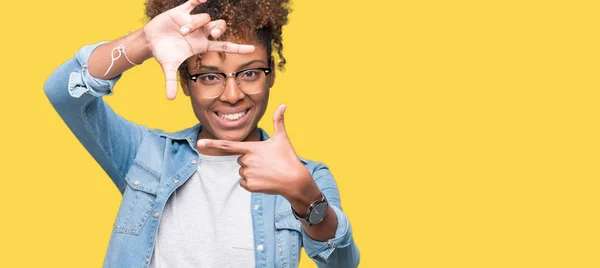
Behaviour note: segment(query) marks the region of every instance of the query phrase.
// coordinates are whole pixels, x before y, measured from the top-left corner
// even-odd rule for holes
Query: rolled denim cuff
[[[328,241],[317,241],[311,238],[305,233],[304,228],[300,228],[303,236],[303,245],[308,256],[321,263],[326,264],[328,263],[327,258],[333,253],[336,248],[341,248],[349,246],[352,242],[352,232],[346,214],[340,209],[332,205],[331,207],[336,214],[338,223],[334,238],[329,239]]]
[[[112,90],[116,82],[121,78],[122,74],[108,80],[96,78],[91,75],[88,70],[88,64],[89,58],[93,51],[99,46],[108,42],[106,41],[101,42],[90,45],[86,45],[76,52],[76,58],[82,68],[79,73],[71,73],[69,83],[69,93],[74,97],[79,98],[84,93],[88,93],[99,98],[106,95],[112,95]]]

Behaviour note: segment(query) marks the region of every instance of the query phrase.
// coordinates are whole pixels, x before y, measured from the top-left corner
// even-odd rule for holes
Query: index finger
[[[220,41],[210,41],[207,51],[216,52],[221,52],[241,54],[245,54],[252,53],[255,49],[256,48],[252,45],[248,45],[238,44],[230,42]]]
[[[202,148],[207,148],[216,149],[225,152],[231,153],[246,154],[252,152],[253,142],[241,142],[222,140],[202,139],[197,141],[197,147]]]
[[[190,12],[196,7],[202,3],[204,3],[208,0],[190,0],[180,6],[184,11],[189,13]]]

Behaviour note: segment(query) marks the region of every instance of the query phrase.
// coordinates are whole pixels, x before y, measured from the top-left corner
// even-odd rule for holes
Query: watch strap
[[[321,203],[325,202],[329,205],[327,200],[324,194],[321,191],[322,198],[313,202],[307,209],[306,212],[306,216],[304,217],[300,217],[297,213],[293,208],[294,207],[291,208],[292,212],[292,213],[296,219],[305,224],[309,226],[315,225],[314,224],[310,222],[309,218],[310,218],[311,213],[315,207],[317,205]],[[314,223],[317,224],[319,223]]]

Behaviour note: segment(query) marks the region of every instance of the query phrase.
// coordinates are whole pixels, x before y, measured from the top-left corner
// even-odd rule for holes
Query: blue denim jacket
[[[120,208],[114,224],[103,267],[147,267],[151,259],[156,237],[164,206],[169,196],[195,172],[199,159],[195,144],[200,125],[173,133],[151,129],[131,122],[116,114],[107,103],[103,101],[102,96],[112,94],[113,87],[121,76],[108,80],[94,78],[88,73],[87,64],[90,54],[102,42],[81,48],[74,57],[57,68],[45,82],[44,90],[52,105],[76,137],[110,177],[123,196]],[[340,197],[336,183],[325,164],[310,161],[301,158],[301,162],[305,165],[326,197],[337,216],[338,224],[335,237],[325,242],[316,241],[307,236],[300,224],[292,215],[290,204],[282,196],[253,193],[250,207],[253,223],[256,267],[298,267],[301,246],[319,267],[357,267],[360,259],[358,248],[353,240],[350,223],[345,213],[341,210]],[[267,133],[260,129],[262,140],[268,139]]]

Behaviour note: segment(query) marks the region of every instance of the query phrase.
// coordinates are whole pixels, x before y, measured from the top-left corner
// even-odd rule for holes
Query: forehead
[[[246,54],[225,53],[217,52],[207,52],[200,55],[200,66],[213,66],[226,68],[227,67],[234,68],[245,63],[255,60],[261,60],[268,64],[268,57],[266,47],[262,44],[258,42],[254,41],[250,42],[246,41],[247,42],[238,42],[236,43],[254,45],[255,49],[252,53]],[[187,61],[188,66],[191,67],[188,69],[198,69],[198,57],[190,57]]]

